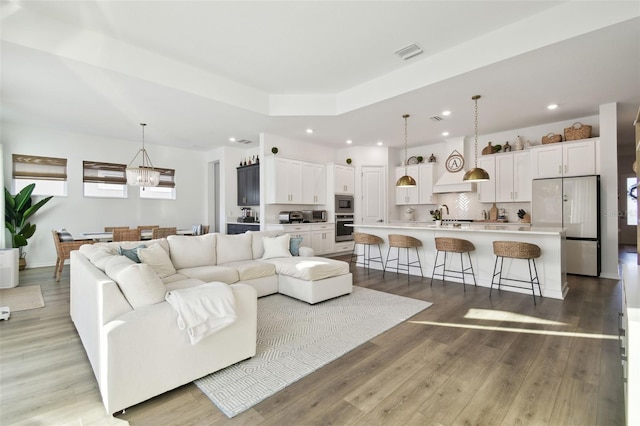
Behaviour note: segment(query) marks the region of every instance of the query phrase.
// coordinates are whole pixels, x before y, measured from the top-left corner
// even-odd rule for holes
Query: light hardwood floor
[[[623,383],[617,334],[621,289],[618,281],[570,276],[570,291],[566,300],[541,299],[535,307],[530,296],[501,291],[489,298],[489,289],[468,287],[464,294],[461,284],[437,281],[430,288],[428,279],[412,278],[409,286],[406,277],[372,271],[368,274],[360,268],[353,268],[355,285],[433,302],[433,306],[398,326],[382,334],[231,420],[226,417],[191,383],[130,408],[114,417],[105,415],[94,376],[69,314],[69,269],[66,265],[60,284],[53,279],[53,267],[30,269],[20,273],[21,285],[41,285],[46,307],[14,313],[9,321],[0,322],[0,425],[97,425],[102,424],[161,425],[447,425],[469,424],[488,425],[624,425]]]

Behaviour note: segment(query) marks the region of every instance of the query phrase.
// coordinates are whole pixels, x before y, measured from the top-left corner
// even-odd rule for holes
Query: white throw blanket
[[[194,287],[167,292],[166,301],[178,312],[178,326],[181,330],[186,328],[191,344],[195,344],[207,336],[233,323],[237,318],[235,310],[235,301],[232,290],[226,283],[214,282]]]

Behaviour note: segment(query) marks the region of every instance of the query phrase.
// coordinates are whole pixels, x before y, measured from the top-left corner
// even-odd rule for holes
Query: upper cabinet
[[[335,164],[331,164],[331,171],[333,174],[333,183],[334,181],[333,189],[335,194],[346,194],[353,195],[355,192],[355,169],[350,166]]]
[[[302,203],[304,204],[326,204],[326,167],[322,164],[302,162],[302,174],[303,184]]]
[[[434,204],[433,184],[434,182],[434,168],[433,164],[421,164],[419,165],[411,165],[406,167],[406,172],[416,180],[417,186],[408,188],[400,187],[395,187],[396,199],[396,205],[429,204]],[[401,176],[405,175],[405,166],[399,166],[395,168],[395,180],[397,181]]]
[[[530,148],[531,154],[531,173],[533,179],[540,178],[548,178],[568,176],[575,176],[592,175],[597,173],[596,156],[596,140],[590,139],[576,142],[563,142],[536,146]]]
[[[256,206],[260,205],[260,165],[254,165],[237,168],[237,202],[238,206]]]
[[[326,204],[326,167],[322,164],[312,163],[280,157],[270,156],[263,161],[265,165],[266,189],[267,204]]]
[[[271,156],[262,161],[265,163],[266,189],[267,204],[302,204],[302,162],[298,160],[293,160],[281,157]]]
[[[522,202],[531,201],[531,180],[530,151],[516,151],[508,153],[487,155],[478,159],[478,166],[486,170],[489,174],[490,180],[486,182],[479,182],[477,186],[478,194],[478,198],[480,202]]]

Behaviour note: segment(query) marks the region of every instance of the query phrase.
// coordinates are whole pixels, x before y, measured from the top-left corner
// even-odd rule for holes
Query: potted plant
[[[436,209],[434,210],[430,210],[430,214],[431,214],[433,219],[434,219],[436,225],[439,226],[441,223],[441,211],[440,209]]]
[[[30,184],[13,197],[5,187],[5,226],[9,231],[11,235],[11,243],[13,248],[19,249],[20,271],[26,267],[26,254],[22,248],[28,244],[28,239],[33,236],[36,230],[36,225],[29,222],[28,219],[50,200],[54,196],[49,196],[33,204],[31,199],[31,195],[35,187],[35,184]]]

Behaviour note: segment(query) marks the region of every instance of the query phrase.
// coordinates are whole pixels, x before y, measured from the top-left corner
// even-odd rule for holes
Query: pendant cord
[[[405,114],[404,116],[403,114],[404,122],[404,131],[405,147],[404,151],[405,176],[408,176],[407,154],[408,133],[408,119],[410,115],[409,114]]]
[[[480,95],[476,95],[471,98],[473,99],[475,103],[474,114],[474,138],[475,142],[474,151],[475,164],[474,165],[476,169],[477,167],[478,135],[478,100],[480,97]]]

